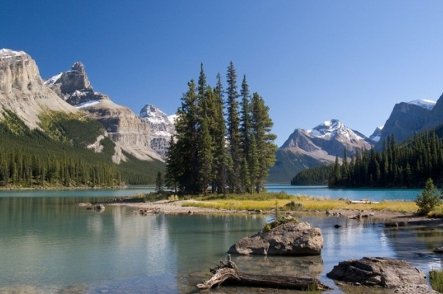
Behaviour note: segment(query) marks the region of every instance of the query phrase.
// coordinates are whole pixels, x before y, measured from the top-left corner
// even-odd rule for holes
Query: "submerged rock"
[[[380,257],[363,257],[362,259],[345,261],[341,262],[332,269],[332,271],[327,274],[327,277],[336,280],[354,284],[356,285],[375,286],[386,288],[390,288],[399,289],[408,286],[408,288],[418,288],[422,286],[426,286],[426,282],[424,274],[418,269],[412,266],[408,263],[404,261]]]
[[[243,238],[230,247],[228,253],[247,255],[288,255],[297,256],[320,255],[323,247],[323,238],[320,229],[312,227],[309,223],[303,222],[299,223],[293,222],[288,222],[274,228],[267,232],[261,232],[249,237]]]

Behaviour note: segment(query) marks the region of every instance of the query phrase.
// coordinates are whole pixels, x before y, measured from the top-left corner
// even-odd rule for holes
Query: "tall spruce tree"
[[[241,95],[242,99],[241,103],[240,120],[240,131],[241,139],[240,143],[242,154],[241,165],[241,185],[243,190],[251,193],[254,189],[251,189],[251,180],[250,176],[252,160],[251,153],[251,118],[250,101],[249,86],[244,75],[241,87]]]
[[[226,179],[227,175],[227,165],[226,134],[226,129],[224,115],[223,110],[224,106],[223,93],[223,88],[220,74],[217,74],[216,80],[216,86],[214,90],[214,127],[215,125],[213,136],[214,151],[213,162],[213,191],[221,194],[225,194],[227,181]]]
[[[177,141],[174,148],[180,158],[179,163],[181,166],[181,173],[177,175],[177,179],[179,190],[183,193],[196,194],[202,191],[201,185],[199,167],[200,167],[199,152],[199,132],[200,122],[199,117],[198,96],[196,92],[195,82],[192,79],[188,84],[188,90],[182,98],[182,104],[177,113],[176,126]]]
[[[236,192],[241,192],[242,190],[240,177],[242,160],[240,142],[239,121],[238,106],[237,77],[235,68],[232,62],[228,65],[227,76],[227,123],[230,160],[230,165],[228,171],[228,179],[229,189],[231,193]]]
[[[212,151],[213,147],[212,142],[211,131],[213,128],[212,120],[213,114],[212,98],[213,100],[212,89],[207,84],[206,77],[203,66],[203,64],[201,64],[198,82],[198,118],[199,122],[198,131],[198,164],[199,180],[201,189],[200,193],[206,194],[207,189],[212,180],[212,170],[213,158]]]
[[[252,97],[252,118],[253,132],[257,148],[257,160],[258,164],[257,177],[255,183],[255,189],[257,193],[263,190],[265,181],[268,175],[270,167],[274,164],[275,160],[276,145],[274,143],[276,136],[271,133],[273,123],[269,115],[269,109],[265,104],[263,98],[258,93],[254,93]]]
[[[183,168],[184,164],[183,159],[178,152],[177,145],[175,141],[174,136],[171,136],[166,154],[166,167],[165,182],[166,186],[174,190],[175,194],[179,191],[180,181],[183,175]],[[176,124],[177,122],[179,120],[176,120]]]

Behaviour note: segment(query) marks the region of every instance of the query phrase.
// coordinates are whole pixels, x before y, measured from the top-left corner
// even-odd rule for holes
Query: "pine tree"
[[[251,186],[251,181],[250,176],[251,168],[255,171],[256,167],[251,167],[252,161],[251,150],[251,118],[250,101],[249,86],[244,75],[241,88],[241,95],[242,99],[240,115],[240,131],[241,139],[240,144],[242,153],[242,157],[241,176],[241,183],[243,190],[252,193]]]
[[[429,178],[426,182],[424,191],[417,197],[416,201],[415,201],[418,207],[419,207],[418,212],[421,215],[426,215],[434,209],[441,202],[439,193],[435,187],[431,178]]]
[[[192,79],[188,84],[188,90],[184,95],[182,99],[182,104],[177,113],[176,125],[177,141],[174,148],[176,153],[180,158],[177,164],[180,165],[181,172],[177,175],[177,179],[179,190],[183,193],[196,194],[201,191],[201,184],[199,180],[199,168],[200,164],[199,155],[199,119],[198,98],[195,87],[195,83]]]
[[[252,109],[252,126],[257,148],[257,160],[258,164],[257,169],[257,175],[255,189],[257,193],[263,190],[265,181],[268,175],[270,167],[274,164],[275,160],[276,145],[273,143],[276,137],[271,131],[273,123],[269,115],[269,109],[265,104],[263,98],[258,93],[254,93],[252,99],[251,105]]]
[[[213,191],[222,194],[226,194],[226,187],[227,157],[226,142],[225,138],[226,134],[225,119],[224,121],[223,107],[224,103],[223,98],[223,88],[220,75],[219,73],[216,78],[217,82],[214,92],[214,127],[215,125],[213,136],[214,151],[213,162]]]
[[[161,172],[160,171],[157,173],[156,180],[156,192],[159,193],[163,192],[163,177]]]
[[[238,192],[242,192],[240,179],[241,167],[241,154],[239,126],[238,103],[237,80],[236,71],[232,62],[228,65],[227,78],[227,121],[230,162],[228,173],[228,178],[229,188],[231,193]]]

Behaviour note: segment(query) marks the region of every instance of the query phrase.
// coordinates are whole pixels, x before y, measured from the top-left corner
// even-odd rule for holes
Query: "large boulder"
[[[415,286],[426,285],[425,275],[418,269],[412,266],[408,263],[404,261],[380,257],[363,257],[362,259],[345,261],[341,262],[332,269],[327,275],[329,278],[353,284],[369,286],[377,286],[385,288],[399,288],[407,286]]]
[[[320,229],[312,227],[309,223],[303,222],[299,223],[293,222],[288,222],[274,228],[267,232],[261,232],[249,237],[244,238],[232,245],[228,252],[229,253],[245,255],[288,255],[297,256],[320,255],[323,247],[323,238]]]

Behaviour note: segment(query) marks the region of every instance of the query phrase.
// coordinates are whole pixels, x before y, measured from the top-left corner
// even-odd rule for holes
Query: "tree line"
[[[176,128],[176,133],[171,139],[167,154],[165,179],[168,186],[183,194],[206,194],[208,190],[213,193],[246,193],[260,192],[263,188],[269,169],[274,164],[276,147],[274,141],[276,136],[270,132],[273,124],[269,114],[269,109],[266,105],[263,98],[256,92],[251,95],[245,75],[238,92],[236,69],[231,61],[228,67],[226,77],[226,90],[225,90],[219,73],[216,78],[216,85],[212,87],[208,85],[205,72],[202,64],[197,84],[192,79],[188,84],[188,88],[181,100],[181,105],[177,111]]]
[[[16,114],[7,110],[3,110],[0,125],[0,186],[26,187],[39,186],[117,186],[123,184],[145,184],[154,183],[156,171],[164,171],[164,164],[158,161],[147,162],[139,160],[126,153],[127,161],[117,165],[112,162],[115,144],[107,137],[100,142],[104,147],[102,153],[96,153],[84,147],[95,141],[98,135],[102,133],[103,127],[99,122],[91,120],[80,120],[61,113],[49,113],[44,116],[40,117],[43,131],[38,129],[30,130]]]
[[[112,186],[119,185],[121,181],[121,175],[114,164],[102,160],[91,151],[73,147],[53,141],[44,134],[38,131],[30,131],[26,134],[16,135],[10,132],[4,125],[0,125],[0,135],[1,139],[0,150],[0,186],[23,186],[27,187],[36,186],[50,186],[54,185],[69,186]]]
[[[443,178],[443,142],[434,131],[419,134],[404,144],[396,144],[393,136],[390,136],[385,142],[383,151],[377,152],[372,149],[368,151],[357,153],[357,155],[348,160],[345,154],[341,164],[337,157],[330,174],[329,181],[329,187],[422,187],[427,179],[431,178],[436,182],[440,182]]]

